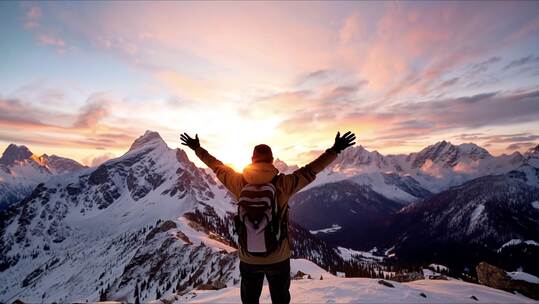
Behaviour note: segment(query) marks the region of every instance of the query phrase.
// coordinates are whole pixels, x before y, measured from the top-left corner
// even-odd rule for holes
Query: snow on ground
[[[446,266],[439,264],[431,264],[428,266],[435,270],[440,271],[449,271],[449,268]]]
[[[459,281],[431,280],[422,280],[406,283],[389,282],[395,286],[392,288],[379,284],[377,279],[357,278],[337,278],[333,277],[322,280],[313,279],[293,280],[291,284],[291,295],[293,303],[538,303],[528,298],[488,287]],[[240,303],[240,287],[235,286],[215,291],[194,291],[177,298],[175,303]],[[261,304],[271,302],[268,288],[265,284],[260,300]],[[421,296],[422,292],[426,297]]]
[[[295,275],[299,271],[308,274],[314,279],[319,279],[322,275],[324,279],[326,278],[333,278],[334,276],[316,264],[308,260],[304,259],[291,259],[291,276]]]
[[[486,207],[482,204],[479,204],[474,210],[471,215],[470,218],[470,222],[469,229],[470,229],[476,226],[485,208]]]
[[[522,243],[529,245],[539,246],[539,243],[533,240],[527,240],[515,239],[511,239],[511,240],[503,244],[497,251],[499,252],[504,248],[510,246],[514,246],[518,245]]]
[[[404,191],[395,185],[387,183],[382,172],[372,172],[367,174],[362,174],[354,176],[351,180],[361,185],[371,186],[372,190],[386,197],[395,201],[405,203],[409,203],[418,199],[418,198]],[[393,173],[391,172],[384,172],[387,173]]]
[[[507,273],[512,279],[516,280],[520,280],[525,281],[536,284],[539,284],[539,278],[531,274],[529,274],[525,272],[517,271],[513,271],[515,272],[507,272]]]
[[[436,280],[438,276],[443,276],[448,280],[459,280],[461,279],[456,279],[438,272],[431,269],[425,268],[423,268],[422,271],[425,280]],[[384,274],[386,273],[385,271]]]
[[[429,279],[434,276],[440,275],[439,274],[439,273],[434,271],[430,269],[423,268],[422,270],[424,278],[428,280]]]
[[[310,230],[310,233],[314,235],[318,234],[319,233],[332,233],[337,231],[341,229],[342,228],[341,226],[337,224],[333,224],[331,227],[323,229],[315,230]]]
[[[360,257],[377,261],[381,261],[385,258],[384,257],[378,256],[373,255],[372,252],[374,249],[369,252],[355,250],[342,247],[338,247],[339,252],[342,258],[346,260],[350,260],[355,257]]]
[[[198,245],[203,242],[207,246],[221,250],[224,250],[229,253],[236,251],[236,249],[216,240],[212,239],[205,233],[197,230],[193,228],[189,225],[189,221],[183,217],[178,218],[179,224],[179,230],[183,232],[189,239],[194,244]]]

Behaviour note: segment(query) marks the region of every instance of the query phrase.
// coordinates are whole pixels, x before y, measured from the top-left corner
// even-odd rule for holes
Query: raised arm
[[[195,138],[191,138],[187,133],[183,133],[180,137],[182,144],[187,146],[193,150],[199,159],[207,165],[216,175],[219,180],[223,183],[226,188],[236,196],[239,196],[239,194],[243,185],[243,180],[242,175],[230,167],[225,165],[219,160],[210,154],[203,148],[200,145],[198,134],[196,134]]]
[[[281,186],[288,195],[291,195],[297,192],[315,180],[316,175],[324,169],[334,161],[339,153],[345,149],[355,144],[355,135],[349,131],[341,137],[339,131],[336,135],[334,145],[328,149],[316,159],[305,166],[295,171],[291,174],[285,175],[281,180]]]

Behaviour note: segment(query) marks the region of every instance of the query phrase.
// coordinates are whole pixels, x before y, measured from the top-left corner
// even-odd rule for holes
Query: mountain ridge
[[[140,297],[142,301],[154,300],[156,295],[175,290],[191,290],[202,284],[222,286],[238,283],[237,255],[234,248],[233,215],[236,211],[231,194],[207,173],[196,166],[181,149],[172,149],[162,144],[155,134],[140,137],[134,148],[117,158],[109,160],[97,167],[83,170],[77,173],[53,178],[39,184],[26,198],[1,213],[0,222],[0,301],[12,301],[17,294],[23,293],[26,301],[70,302],[81,298],[98,299],[104,292],[108,298],[134,302],[133,293],[135,285],[146,286]],[[291,224],[290,233],[295,236],[294,254],[315,260],[319,264],[331,267],[354,262],[343,260],[336,251],[301,228]]]
[[[20,200],[30,193],[34,187],[54,176],[74,173],[87,168],[74,160],[54,155],[49,156],[46,154],[39,156],[31,152],[29,148],[23,145],[18,146],[14,144],[10,144],[3,153],[0,159],[0,210]]]
[[[54,176],[36,186],[28,196],[1,213],[0,221],[0,300],[7,301],[20,293],[25,294],[28,301],[56,301],[63,302],[79,300],[81,294],[86,299],[97,299],[104,293],[110,299],[134,301],[133,290],[144,287],[140,294],[140,301],[153,300],[159,294],[192,290],[203,284],[220,288],[237,284],[239,275],[235,250],[232,218],[236,210],[232,196],[209,171],[197,167],[182,149],[170,149],[157,132],[148,131],[133,142],[129,150],[121,156],[107,161],[99,166],[64,175]],[[339,160],[321,173],[314,185],[298,193],[299,197],[315,194],[319,187],[345,186],[360,192],[356,198],[343,196],[344,200],[337,197],[335,203],[363,204],[367,209],[382,202],[394,211],[407,204],[418,204],[435,194],[424,186],[431,176],[424,172],[407,173],[409,163],[403,157],[384,159],[380,153],[372,153],[361,147],[352,160],[362,161],[367,168],[376,170],[362,172],[360,168],[341,166]],[[290,229],[295,257],[306,258],[324,267],[349,273],[359,273],[353,267],[370,267],[378,259],[363,259],[359,257],[347,260],[340,249],[291,221]],[[508,161],[504,159],[501,172],[517,166],[519,170],[509,171],[521,186],[537,182],[537,169],[526,162],[533,154],[515,165],[507,166]],[[398,173],[378,170],[386,166],[402,165]],[[279,165],[285,172],[296,169],[283,163]],[[399,201],[406,193],[408,200]],[[291,214],[296,211],[292,204]]]

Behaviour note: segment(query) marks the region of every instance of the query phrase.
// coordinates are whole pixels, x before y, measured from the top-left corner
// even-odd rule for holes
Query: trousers
[[[243,304],[258,304],[263,285],[264,276],[266,276],[269,286],[271,299],[273,304],[289,304],[291,299],[289,291],[290,285],[290,259],[278,263],[265,265],[260,265],[248,264],[240,261],[241,291],[241,299]]]

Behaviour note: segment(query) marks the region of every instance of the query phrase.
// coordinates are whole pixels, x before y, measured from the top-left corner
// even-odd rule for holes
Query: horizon
[[[524,152],[538,144],[539,136],[539,2],[455,2],[433,3],[424,2],[384,3],[349,2],[325,3],[179,3],[175,2],[133,3],[115,3],[1,2],[0,7],[1,67],[4,72],[0,76],[0,149],[4,150],[11,143],[27,146],[33,153],[63,156],[87,165],[96,164],[123,154],[134,140],[148,129],[157,130],[170,148],[180,148],[179,135],[183,132],[198,134],[205,148],[237,169],[250,162],[252,147],[260,143],[269,143],[277,157],[288,164],[306,164],[317,153],[329,147],[337,131],[354,131],[358,138],[357,144],[385,155],[411,153],[443,140],[456,144],[472,142],[497,155]],[[190,159],[199,165],[192,151],[187,151]]]
[[[158,134],[168,148],[173,150],[180,149],[188,154],[189,160],[196,164],[199,167],[207,167],[204,163],[197,158],[193,151],[182,146],[174,147],[169,144],[161,135],[158,131],[150,130],[146,130],[145,133],[133,139],[133,140],[120,155],[108,158],[98,163],[90,164],[84,163],[68,156],[45,152],[41,153],[37,153],[29,146],[23,144],[11,143],[5,146],[0,146],[0,151],[5,152],[9,145],[14,145],[18,147],[25,147],[36,156],[40,157],[44,155],[53,156],[53,155],[67,158],[75,160],[84,165],[91,168],[97,167],[108,160],[118,158],[129,152],[131,146],[137,138],[142,137],[148,132],[154,132]],[[389,156],[408,155],[412,153],[417,153],[426,148],[440,143],[444,141],[452,145],[457,146],[469,144],[472,144],[484,149],[491,155],[495,157],[517,153],[523,154],[539,146],[539,143],[523,151],[516,150],[510,153],[494,154],[486,148],[471,142],[454,143],[454,142],[443,140],[427,145],[419,150],[407,153],[393,154],[389,153],[387,154],[381,153],[377,150],[365,147],[360,144],[354,145],[351,149],[363,148],[369,152],[377,152],[385,156]],[[275,160],[283,161],[288,166],[294,166],[296,165],[301,166],[306,164],[290,163],[276,155]],[[223,160],[226,164],[231,166],[240,173],[244,167],[239,168],[235,163],[227,163],[226,160]]]

